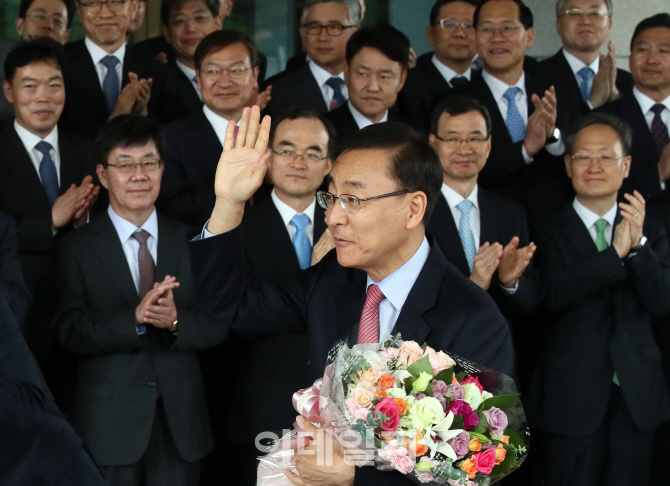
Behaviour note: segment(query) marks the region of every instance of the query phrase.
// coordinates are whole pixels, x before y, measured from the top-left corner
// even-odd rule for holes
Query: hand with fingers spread
[[[176,308],[174,306],[174,300],[172,296],[172,290],[179,287],[180,284],[176,281],[176,277],[172,277],[168,275],[163,282],[156,282],[153,289],[147,292],[140,303],[137,307],[135,313],[135,319],[138,324],[150,324],[160,328],[171,329],[173,323],[177,318]]]
[[[623,203],[619,203],[622,217],[629,223],[630,231],[631,247],[637,246],[642,238],[644,221],[646,213],[646,203],[643,197],[638,191],[634,191],[634,195],[624,194],[624,197],[628,200],[629,204]]]
[[[79,187],[73,183],[65,193],[57,198],[52,208],[52,223],[54,228],[57,229],[67,225],[76,219],[80,221],[82,217],[89,208],[92,200],[92,196],[97,195],[100,187],[93,185],[91,176],[86,176]]]
[[[335,247],[334,241],[328,228],[322,235],[317,243],[313,246],[312,260],[311,264],[314,265],[318,263],[325,255]]]
[[[473,268],[469,279],[485,290],[488,290],[493,275],[498,267],[503,251],[503,247],[498,243],[490,244],[486,242],[480,248],[474,259]]]
[[[525,270],[534,254],[537,246],[532,242],[527,246],[522,248],[518,248],[519,238],[515,236],[503,250],[498,267],[498,278],[500,282],[504,287],[509,288],[515,287],[519,279]]]
[[[233,145],[235,124],[229,123],[226,133],[223,151],[218,164],[215,179],[215,188],[216,202],[207,229],[214,234],[219,234],[232,230],[240,224],[243,215],[245,202],[251,197],[262,184],[267,170],[270,153],[267,149],[271,122],[270,117],[266,115],[260,123],[260,110],[257,105],[251,108],[245,107],[242,116],[234,148]]]

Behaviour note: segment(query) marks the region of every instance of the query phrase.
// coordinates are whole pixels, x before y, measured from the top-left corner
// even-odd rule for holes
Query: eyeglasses
[[[55,27],[59,28],[65,26],[66,20],[60,15],[48,15],[43,12],[36,12],[25,15],[34,21],[39,23],[43,23],[47,22]]]
[[[584,167],[589,165],[594,159],[600,162],[602,166],[607,166],[607,167],[615,165],[621,159],[625,158],[625,156],[616,157],[607,155],[598,155],[580,154],[576,154],[571,156],[573,163],[578,166]]]
[[[202,70],[201,73],[206,77],[213,78],[217,78],[221,76],[221,74],[226,73],[233,79],[242,79],[251,68],[250,66],[246,65],[242,65],[238,66],[234,66],[229,68],[222,68],[210,66]]]
[[[107,166],[113,167],[120,172],[129,174],[136,172],[138,166],[145,172],[150,173],[158,170],[162,162],[159,158],[148,158],[143,160],[138,163],[130,160],[124,160],[123,158],[119,158],[119,162],[115,164],[108,163]]]
[[[169,21],[170,25],[179,27],[184,25],[191,21],[195,22],[197,24],[203,24],[208,22],[213,19],[212,13],[207,12],[199,12],[201,13],[196,13],[190,16],[185,16],[181,15],[173,17]]]
[[[488,138],[479,136],[472,136],[467,138],[463,138],[452,136],[447,137],[443,138],[435,134],[434,136],[449,146],[453,148],[458,147],[463,143],[464,143],[472,148],[477,149],[481,148],[488,140]]]
[[[507,25],[499,27],[493,27],[487,26],[481,27],[477,29],[477,34],[484,38],[488,38],[492,37],[496,33],[500,33],[506,38],[510,38],[514,36],[518,30],[522,28],[521,26]]]
[[[440,19],[436,21],[433,25],[440,25],[441,28],[446,31],[452,31],[460,26],[464,31],[475,28],[471,21],[465,22],[460,22],[456,20],[450,19],[446,19]]]
[[[343,211],[347,213],[354,213],[358,211],[362,202],[406,194],[412,191],[405,190],[394,192],[380,195],[361,199],[353,195],[345,194],[341,194],[337,196],[325,191],[318,191],[316,194],[316,199],[320,206],[326,210],[332,209],[333,206],[336,199],[339,199],[340,205]]]
[[[331,23],[324,25],[317,22],[308,22],[310,23],[300,24],[307,34],[312,35],[319,35],[325,27],[327,35],[336,36],[342,35],[343,31],[346,29],[356,27],[352,25],[343,25],[339,23]]]
[[[278,157],[294,160],[297,157],[303,161],[307,161],[315,163],[321,162],[329,157],[323,156],[323,157],[318,154],[313,152],[309,152],[300,154],[293,150],[276,150],[272,149],[272,152]]]
[[[606,11],[600,8],[593,8],[585,10],[581,8],[577,7],[571,7],[573,8],[566,9],[563,15],[571,19],[577,19],[585,15],[589,18],[593,20],[599,20],[603,18],[608,15]]]
[[[388,70],[380,71],[372,71],[362,67],[361,68],[350,71],[351,77],[357,79],[362,80],[368,78],[375,78],[379,84],[386,86],[391,86],[395,84],[398,80],[401,75]]]
[[[92,13],[98,13],[101,9],[103,4],[106,5],[109,10],[113,12],[117,12],[121,10],[124,4],[131,0],[89,0],[86,2],[79,1],[80,5],[85,8]]]

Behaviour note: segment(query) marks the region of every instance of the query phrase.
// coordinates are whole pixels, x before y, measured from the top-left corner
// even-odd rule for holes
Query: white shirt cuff
[[[203,228],[201,234],[201,239],[204,239],[209,238],[215,236],[215,235],[211,233],[207,230],[208,222],[209,224],[209,219],[208,219]]]
[[[565,147],[564,143],[562,139],[562,135],[559,134],[558,140],[551,144],[545,146],[546,150],[552,155],[557,156],[562,156],[565,152]]]
[[[522,145],[522,154],[524,159],[527,164],[529,164],[533,162],[533,157],[530,156],[527,152],[525,148],[526,147]]]
[[[661,190],[665,190],[666,186],[666,182],[664,181],[660,181]]]
[[[504,293],[508,295],[514,295],[517,291],[519,287],[519,279],[517,279],[517,281],[514,287],[510,288],[508,288],[504,286],[500,282],[500,286]]]

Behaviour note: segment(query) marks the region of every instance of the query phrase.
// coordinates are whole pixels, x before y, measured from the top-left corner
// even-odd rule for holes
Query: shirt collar
[[[301,213],[298,212],[287,204],[280,200],[276,193],[275,189],[272,189],[271,196],[273,201],[283,221],[285,226],[288,226],[295,215],[300,214],[304,214],[308,216],[311,224],[314,224],[314,218],[316,202],[316,196],[308,207]]]
[[[105,56],[110,55],[115,56],[120,62],[123,66],[126,48],[126,42],[116,51],[110,54],[92,41],[87,37],[85,39],[85,44],[93,61],[94,65],[97,65]]]
[[[401,310],[430,253],[430,246],[425,236],[420,246],[413,256],[399,268],[377,284],[380,290],[397,311]],[[368,275],[366,290],[375,283]]]
[[[203,105],[203,111],[208,121],[209,121],[213,128],[222,145],[224,145],[226,131],[230,120],[220,116],[211,110],[207,105]],[[239,125],[240,119],[234,124]]]
[[[610,224],[610,228],[614,228],[614,223],[617,212],[617,204],[615,203],[611,209],[604,215],[600,216],[588,209],[580,203],[576,197],[573,201],[573,207],[588,230],[595,224],[595,222],[600,219],[604,219]]]
[[[450,85],[452,79],[457,76],[462,76],[471,81],[471,73],[472,69],[470,66],[463,74],[459,74],[437,59],[436,55],[432,55],[432,61],[433,65],[437,68],[440,73]]]
[[[593,70],[594,74],[597,74],[599,69],[599,56],[588,66],[582,61],[569,52],[563,47],[562,51],[570,67],[573,72],[576,76],[580,70],[585,67],[589,67]]]
[[[177,59],[176,62],[177,67],[184,73],[189,80],[193,83],[193,79],[196,75],[196,71]]]
[[[351,102],[351,100],[348,100],[347,103],[349,109],[359,129],[362,129],[366,127],[375,124],[355,108]],[[388,121],[388,108],[383,117],[378,123],[380,123]]]
[[[493,95],[496,102],[500,101],[509,87],[517,87],[521,89],[524,96],[526,96],[525,79],[525,70],[522,74],[518,81],[512,86],[508,85],[504,82],[496,78],[484,70],[482,72],[482,77],[487,84]]]
[[[343,72],[335,76],[334,76],[324,69],[319,66],[313,61],[308,63],[308,65],[319,87],[323,87],[328,80],[332,77],[340,77],[344,82],[344,74]]]
[[[443,183],[441,191],[447,202],[451,210],[452,210],[460,203],[466,199],[471,201],[473,203],[474,207],[478,209],[478,185],[476,185],[467,198],[464,198],[446,184]]]
[[[651,109],[657,103],[649,97],[640,91],[639,91],[637,87],[634,87],[633,92],[634,95],[637,100],[644,115],[646,115]],[[670,96],[661,102],[666,108],[670,110]]]
[[[108,214],[116,230],[122,245],[136,232],[141,229],[146,231],[158,242],[158,233],[157,214],[155,208],[147,220],[138,228],[132,223],[121,217],[115,212],[110,204],[108,207]]]
[[[42,141],[48,142],[56,150],[58,150],[58,128],[56,125],[49,134],[43,139],[23,127],[15,120],[14,123],[14,127],[17,134],[28,152],[34,149],[36,144]]]

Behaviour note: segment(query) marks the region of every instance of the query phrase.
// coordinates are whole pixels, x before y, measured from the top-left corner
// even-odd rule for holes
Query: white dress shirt
[[[199,98],[202,100],[202,95],[199,89],[198,90],[198,85],[196,77],[196,71],[183,63],[177,59],[176,62],[177,67],[184,73],[187,78],[191,83]]]
[[[465,77],[468,81],[472,79],[471,78],[472,69],[470,66],[463,74],[459,74],[437,59],[436,55],[433,55],[431,60],[433,64],[451,87],[451,81],[454,77],[461,76]]]
[[[356,109],[351,102],[351,100],[347,100],[347,105],[359,129],[362,129],[375,123],[372,122],[372,121]],[[388,108],[381,120],[376,123],[380,123],[388,121]]]
[[[292,242],[296,232],[296,228],[290,221],[298,214],[304,214],[308,216],[310,220],[305,229],[305,233],[313,246],[314,224],[314,218],[316,202],[316,197],[312,202],[302,213],[299,213],[294,209],[279,199],[274,189],[272,189],[271,196],[272,200],[280,214]]]
[[[480,246],[481,220],[478,199],[478,185],[475,185],[475,187],[467,198],[464,198],[450,187],[443,183],[441,191],[450,209],[457,228],[459,227],[460,221],[462,216],[460,211],[456,206],[466,199],[472,202],[473,205],[470,211],[470,227],[473,233],[475,246],[478,250]]]
[[[308,65],[315,79],[321,90],[325,102],[329,109],[331,105],[334,93],[334,89],[325,83],[332,77],[339,77],[344,81],[344,72],[334,76],[311,60],[310,59]],[[341,85],[341,91],[345,99],[348,99],[348,90],[346,84]]]
[[[220,116],[214,112],[205,105],[203,105],[203,111],[207,119],[210,123],[222,146],[224,145],[225,140],[225,136],[228,125],[230,121]],[[241,119],[234,123],[239,126]]]
[[[52,147],[50,154],[55,165],[59,184],[60,187],[61,175],[58,136],[58,128],[56,125],[51,132],[43,139],[18,124],[15,119],[14,126],[17,134],[21,140],[34,166],[41,183],[41,176],[39,170],[44,154],[34,148],[40,141],[44,141],[50,143]]]
[[[596,59],[589,65],[587,65],[582,61],[570,53],[566,49],[562,49],[562,52],[568,63],[575,77],[577,83],[579,87],[582,81],[582,77],[577,73],[585,67],[591,68],[595,76],[599,70],[599,56],[596,56]],[[588,81],[589,91],[593,90],[592,89],[593,83],[593,77]],[[588,106],[592,109],[594,108],[589,101],[587,101]]]
[[[609,223],[604,232],[605,240],[611,245],[614,223],[617,212],[617,204],[615,203],[613,207],[604,215],[600,216],[588,209],[579,202],[576,197],[573,201],[573,207],[588,230],[595,244],[597,236],[597,230],[595,224],[597,220],[604,219]]]
[[[115,66],[119,81],[119,92],[121,91],[123,72],[123,65],[126,48],[125,42],[118,50],[111,54],[106,51],[94,43],[87,37],[85,39],[85,45],[93,61],[99,80],[101,88],[107,72],[107,67],[103,65],[100,61],[108,55],[115,56],[120,62]]]
[[[655,115],[651,109],[657,103],[649,97],[640,91],[635,86],[633,93],[640,106],[642,112],[649,128],[651,130],[652,121]],[[670,131],[670,97],[666,97],[660,104],[664,105],[666,109],[661,114],[661,118]]]
[[[384,295],[385,297],[379,305],[379,339],[386,333],[390,334],[395,324],[404,304],[430,253],[430,246],[425,236],[423,241],[418,249],[412,257],[399,268],[378,283],[374,282],[368,275],[367,280],[366,292],[370,285],[376,284]]]

